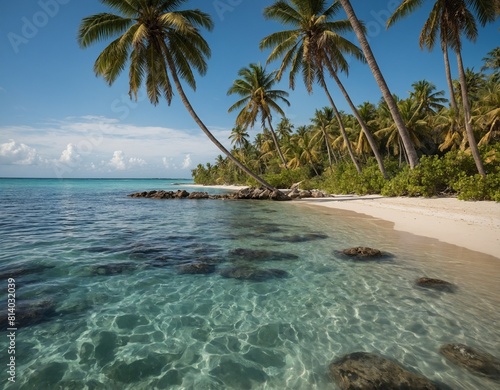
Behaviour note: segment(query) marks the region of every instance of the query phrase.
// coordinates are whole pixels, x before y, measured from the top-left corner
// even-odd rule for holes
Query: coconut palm
[[[465,127],[468,141],[478,171],[481,176],[486,175],[474,135],[471,123],[471,112],[467,89],[465,72],[461,52],[462,42],[462,34],[471,41],[476,41],[478,33],[476,18],[482,26],[495,20],[498,6],[496,1],[472,0],[436,0],[420,35],[420,46],[432,49],[436,41],[438,32],[442,50],[447,53],[448,48],[454,51],[457,59]],[[423,4],[424,0],[404,0],[388,21],[388,26],[414,11]],[[447,72],[450,64],[446,64]]]
[[[101,76],[111,86],[125,68],[129,67],[129,96],[137,100],[138,91],[144,84],[151,104],[157,105],[161,98],[165,98],[169,106],[173,98],[173,85],[190,115],[212,142],[242,170],[269,189],[275,188],[256,175],[234,157],[212,134],[198,116],[185,94],[181,79],[194,90],[196,89],[195,71],[202,75],[207,73],[207,60],[211,54],[209,46],[201,34],[200,29],[212,30],[213,26],[210,16],[197,9],[191,10],[178,10],[186,0],[100,0],[104,4],[119,13],[101,13],[84,18],[81,23],[78,34],[78,42],[83,49],[96,43],[114,39],[100,54],[94,64],[94,70],[97,76]]]
[[[332,149],[332,137],[331,133],[335,116],[332,108],[329,107],[325,107],[321,110],[316,110],[314,116],[311,120],[313,127],[314,131],[313,139],[318,139],[318,142],[323,142],[326,148],[327,153],[328,157],[329,165],[331,168],[333,164],[332,157],[337,162],[336,157]]]
[[[406,128],[409,130],[412,142],[417,148],[425,149],[430,138],[430,129],[427,121],[422,113],[419,109],[420,103],[412,98],[398,101],[398,108],[405,123]],[[392,150],[394,155],[399,155],[401,161],[405,150],[402,146],[402,141],[400,137],[395,124],[391,123],[390,125],[377,131],[375,134],[379,137],[386,140],[386,146],[388,150]],[[406,153],[403,157],[407,158]]]
[[[495,82],[500,82],[500,47],[496,47],[496,48],[487,53],[487,56],[483,58],[484,64],[480,71],[484,71],[482,72],[489,70],[493,72],[491,76]],[[500,8],[500,1],[499,3],[499,10]]]
[[[241,77],[235,81],[227,93],[229,95],[236,94],[242,97],[228,109],[229,113],[241,108],[236,120],[236,124],[244,128],[253,127],[259,116],[262,128],[268,127],[273,139],[278,154],[286,170],[286,161],[282,152],[275,132],[272,125],[272,111],[277,111],[280,115],[285,116],[285,114],[279,105],[278,101],[291,105],[287,99],[288,93],[284,91],[272,89],[276,83],[275,72],[267,73],[263,67],[259,64],[250,64],[249,67],[243,68],[237,74]]]
[[[328,7],[325,0],[279,0],[272,5],[264,9],[264,16],[268,19],[273,19],[285,25],[291,25],[293,29],[274,33],[264,38],[259,45],[261,49],[272,49],[267,61],[268,63],[280,58],[282,62],[276,76],[279,81],[286,70],[290,68],[289,83],[291,89],[295,88],[295,78],[298,73],[302,73],[304,83],[308,92],[312,93],[313,85],[317,82],[324,90],[337,119],[348,152],[359,173],[362,172],[353,152],[340,116],[327,86],[325,78],[325,70],[332,76],[339,70],[347,72],[348,64],[343,54],[352,55],[359,59],[364,58],[359,48],[343,37],[339,33],[350,31],[349,21],[343,20],[333,21],[333,19],[340,7],[336,1]]]
[[[244,128],[240,126],[236,126],[236,127],[232,129],[229,139],[231,139],[231,144],[233,144],[238,148],[242,148],[246,147],[249,143],[248,139],[249,135]]]
[[[444,108],[443,103],[447,103],[447,99],[443,98],[444,91],[436,91],[436,86],[432,83],[426,80],[420,80],[412,84],[413,90],[414,91],[410,91],[410,97],[416,100],[419,104],[419,110],[423,111],[424,114],[428,114],[432,115]]]
[[[366,60],[382,93],[383,97],[387,104],[400,136],[408,157],[410,167],[413,168],[418,164],[419,160],[414,145],[412,144],[410,134],[403,121],[401,115],[380,69],[366,37],[363,26],[356,15],[349,0],[339,0],[357,37]]]

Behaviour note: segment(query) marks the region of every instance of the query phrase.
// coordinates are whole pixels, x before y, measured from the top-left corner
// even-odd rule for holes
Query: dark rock
[[[455,364],[465,368],[475,374],[486,376],[493,379],[500,380],[500,360],[494,356],[482,351],[479,351],[463,344],[445,344],[440,349],[440,353]]]
[[[5,266],[0,268],[0,280],[4,280],[10,278],[17,278],[17,277],[40,273],[45,271],[45,270],[53,267],[46,266],[42,265],[20,264]]]
[[[136,264],[128,262],[124,262],[120,263],[115,263],[95,265],[91,266],[90,270],[93,275],[105,275],[107,276],[120,274],[124,272],[124,271],[128,271],[136,268],[137,266]]]
[[[398,364],[381,356],[364,352],[356,352],[345,356],[329,365],[329,372],[330,376],[337,384],[341,390],[404,390],[438,390],[437,386],[427,379],[423,377],[410,372],[405,369]]]
[[[58,315],[55,309],[56,305],[52,300],[44,299],[46,300],[39,300],[35,301],[31,300],[23,301],[17,300],[15,314],[15,326],[12,326],[8,320],[8,315],[6,307],[0,314],[0,325],[2,329],[13,327],[21,328],[38,324],[49,320]]]
[[[263,281],[275,278],[285,278],[289,275],[286,271],[278,269],[260,269],[252,267],[241,266],[232,267],[226,268],[220,271],[220,275],[226,278],[232,278],[240,280]]]
[[[188,198],[191,199],[207,199],[209,198],[209,194],[206,192],[193,192],[189,194]]]
[[[373,258],[380,257],[382,256],[382,252],[380,250],[368,247],[352,247],[354,248],[350,248],[342,250],[343,254],[351,257],[366,258]]]
[[[308,190],[301,190],[299,193],[299,197],[302,198],[308,198],[312,197],[312,192]]]
[[[299,258],[299,256],[294,254],[278,252],[279,251],[258,250],[243,248],[237,248],[229,251],[229,255],[234,258],[239,259],[250,261],[255,261],[253,260],[262,261],[270,261],[291,260],[295,260]]]
[[[179,190],[175,193],[175,197],[178,198],[186,198],[190,195],[189,194],[187,191],[183,190]]]
[[[417,282],[415,282],[417,286],[440,291],[445,291],[452,292],[456,291],[456,286],[453,284],[443,280],[431,278],[423,277],[420,278],[415,281]]]
[[[214,264],[210,264],[202,262],[196,262],[194,263],[186,264],[178,267],[178,270],[179,274],[209,274],[215,272],[216,267]]]

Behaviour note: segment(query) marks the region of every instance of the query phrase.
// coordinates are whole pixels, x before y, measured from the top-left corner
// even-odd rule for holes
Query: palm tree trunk
[[[328,133],[327,133],[325,128],[323,127],[321,127],[325,141],[325,146],[326,146],[329,163],[330,168],[332,168],[333,165],[332,160],[332,155],[331,148],[329,142]]]
[[[388,106],[401,137],[409,159],[410,167],[413,168],[418,165],[419,159],[409,133],[402,119],[396,104],[392,95],[382,74],[367,40],[362,26],[360,22],[357,18],[349,0],[340,0],[340,2],[345,11],[362,49],[368,64]]]
[[[276,135],[272,125],[271,119],[272,118],[268,117],[268,123],[272,138],[276,148],[278,154],[284,166],[285,170],[288,170],[286,160],[282,152]]]
[[[384,166],[382,158],[378,149],[378,146],[373,136],[369,130],[366,124],[359,114],[357,109],[350,98],[350,97],[340,80],[336,73],[332,73],[334,78],[350,107],[354,115],[358,121],[362,129],[373,152],[379,167],[379,169],[386,180],[389,178]]]
[[[351,159],[355,166],[358,174],[361,174],[361,168],[353,153],[350,141],[347,136],[347,134],[344,125],[337,108],[331,96],[324,80],[321,80],[320,82],[324,89],[333,110],[339,124],[340,130],[345,144]]]
[[[271,191],[275,191],[277,189],[251,171],[231,154],[213,135],[197,115],[184,92],[176,71],[175,65],[165,46],[163,49],[167,62],[170,71],[175,85],[181,99],[186,108],[191,116],[200,128],[215,145],[232,161],[243,171],[262,185]]]
[[[450,103],[451,107],[457,115],[458,111],[458,108],[454,92],[453,84],[452,80],[449,60],[448,51],[446,44],[442,44],[442,49],[444,56],[444,60],[446,76],[448,86],[450,94]]]
[[[469,104],[467,88],[465,74],[461,53],[459,49],[457,49],[456,52],[458,67],[461,89],[461,93],[463,105],[464,113],[464,118],[468,142],[478,171],[481,176],[485,177],[486,175],[483,164],[474,135],[471,122],[470,106]]]

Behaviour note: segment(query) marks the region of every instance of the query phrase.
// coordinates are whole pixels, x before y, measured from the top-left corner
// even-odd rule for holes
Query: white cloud
[[[190,168],[192,163],[191,159],[191,155],[190,154],[186,154],[186,156],[184,158],[182,165],[182,169],[186,169]]]
[[[74,145],[70,143],[62,153],[59,159],[59,162],[69,165],[73,165],[81,160],[81,157],[76,148],[75,145]]]
[[[113,168],[117,170],[125,170],[126,166],[124,158],[124,153],[121,151],[115,151],[112,158],[109,163],[109,165]]]
[[[127,160],[125,153],[122,151],[114,151],[113,156],[109,162],[108,165],[112,168],[116,170],[124,170],[129,169],[135,167],[141,167],[147,165],[147,163],[144,159],[136,157],[132,157]]]
[[[142,166],[147,165],[147,163],[144,159],[140,158],[133,157],[129,159],[129,166]]]
[[[62,120],[52,120],[45,123],[28,125],[0,126],[0,144],[5,141],[0,156],[0,162],[11,164],[38,164],[46,162],[58,169],[57,176],[72,177],[80,177],[102,175],[121,172],[125,174],[154,176],[167,175],[174,177],[189,177],[191,167],[201,163],[211,162],[220,152],[199,129],[177,129],[155,126],[141,126],[122,122],[116,119],[89,115],[80,117],[69,117]],[[228,137],[230,130],[213,127],[212,134],[229,147]]]
[[[36,150],[23,143],[18,143],[11,139],[6,143],[0,144],[0,164],[9,164],[32,165],[40,162],[40,158]]]

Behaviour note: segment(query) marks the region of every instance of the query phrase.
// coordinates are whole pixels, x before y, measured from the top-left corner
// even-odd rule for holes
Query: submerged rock
[[[7,267],[0,267],[0,279],[3,280],[10,278],[15,278],[28,275],[37,274],[45,271],[46,269],[53,268],[53,266],[40,265],[22,264],[14,264]]]
[[[202,262],[196,262],[194,263],[186,264],[178,267],[178,270],[179,274],[209,274],[215,272],[216,268],[215,264],[210,264]]]
[[[440,353],[455,364],[465,368],[475,374],[486,376],[493,379],[500,380],[500,359],[488,353],[474,349],[463,344],[445,344],[440,349]]]
[[[232,267],[226,268],[220,271],[220,275],[226,278],[232,278],[240,280],[263,281],[275,278],[284,278],[288,277],[288,273],[286,271],[279,269],[260,269],[252,267],[240,266]]]
[[[415,283],[419,287],[421,287],[435,290],[453,292],[456,290],[456,286],[453,284],[443,280],[439,279],[430,278],[424,277],[417,279]]]
[[[115,263],[95,265],[91,266],[90,270],[93,275],[105,275],[107,276],[120,274],[126,271],[134,269],[138,266],[134,263],[126,262],[119,263]]]
[[[382,252],[380,250],[368,247],[352,247],[354,248],[350,248],[342,250],[341,253],[345,255],[353,258],[364,259],[375,258],[379,258],[384,256]]]
[[[237,248],[229,251],[229,256],[234,258],[239,259],[250,261],[270,261],[291,260],[295,260],[299,258],[299,256],[294,254],[275,251],[261,250],[250,249],[244,248]]]
[[[329,365],[329,375],[337,384],[343,390],[389,390],[393,389],[408,390],[436,390],[439,388],[429,380],[424,377],[415,374],[405,369],[397,363],[375,354],[363,352],[356,352],[347,355]]]

